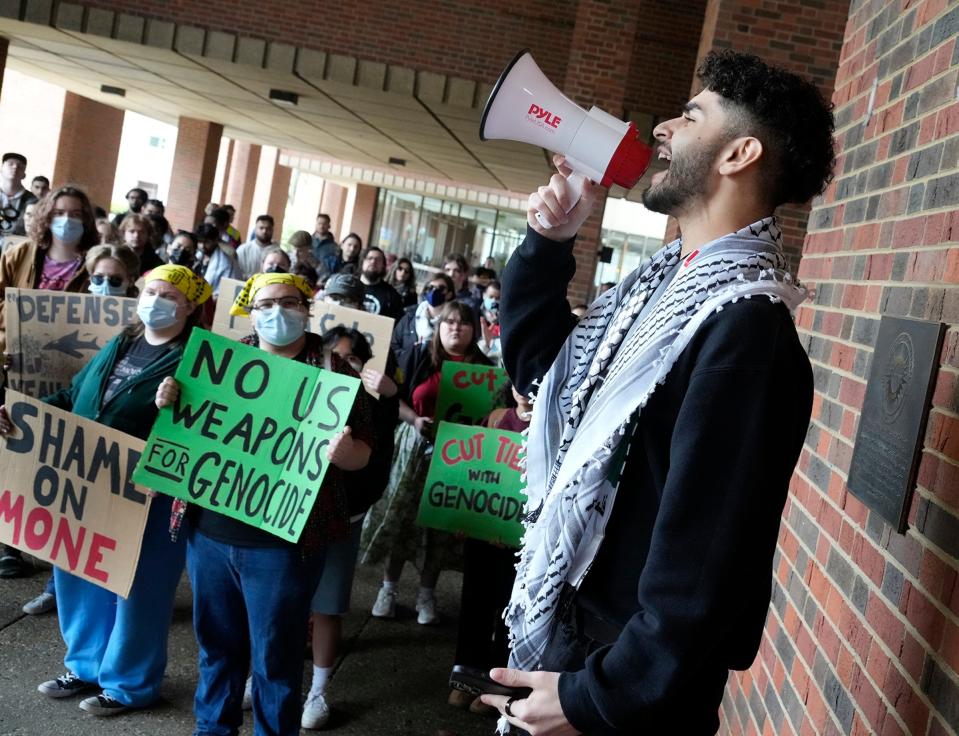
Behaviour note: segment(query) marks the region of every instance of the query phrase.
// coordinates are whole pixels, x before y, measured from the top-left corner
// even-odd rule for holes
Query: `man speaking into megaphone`
[[[601,192],[586,180],[578,204],[567,179],[576,167],[557,157],[558,174],[529,198],[527,236],[506,267],[502,280],[501,317],[504,361],[517,389],[535,395],[527,452],[528,526],[506,619],[511,631],[510,667],[490,672],[501,684],[532,689],[527,698],[483,695],[512,726],[538,736],[576,734],[714,734],[728,671],[749,668],[757,652],[770,598],[772,561],[788,486],[810,419],[813,386],[811,369],[790,315],[808,294],[786,270],[780,229],[772,212],[783,202],[805,202],[826,188],[834,162],[831,109],[813,84],[749,55],[727,52],[708,55],[697,72],[704,89],[685,105],[681,115],[654,128],[658,154],[667,164],[643,194],[647,208],[677,217],[682,234],[595,302],[577,325],[564,298],[574,272],[573,241]]]

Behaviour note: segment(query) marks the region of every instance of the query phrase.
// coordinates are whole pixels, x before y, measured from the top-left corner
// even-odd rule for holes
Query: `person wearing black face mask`
[[[258,273],[289,273],[291,269],[291,260],[288,254],[278,246],[274,245],[266,248],[262,253],[262,259],[259,265]]]
[[[197,242],[195,236],[191,233],[184,230],[179,230],[167,250],[168,262],[175,265],[182,265],[187,267],[193,269],[195,262],[195,257],[197,246]]]
[[[422,301],[405,309],[403,315],[395,324],[391,342],[391,347],[400,365],[404,365],[405,358],[416,345],[428,342],[434,331],[439,313],[443,305],[454,298],[455,288],[451,278],[443,273],[435,273],[422,292]]]

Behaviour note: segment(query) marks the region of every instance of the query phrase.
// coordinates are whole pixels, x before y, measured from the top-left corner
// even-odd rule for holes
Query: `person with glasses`
[[[416,602],[417,622],[425,626],[439,621],[434,592],[441,570],[456,564],[460,546],[452,535],[416,526],[415,521],[432,453],[433,425],[443,363],[450,361],[490,366],[492,362],[478,349],[474,315],[471,309],[461,302],[448,302],[439,309],[437,327],[428,343],[420,343],[412,350],[402,371],[405,380],[400,389],[399,417],[402,421],[395,435],[395,447],[390,478],[384,497],[373,506],[366,518],[361,544],[364,564],[384,563],[384,580],[372,610],[373,617],[394,618],[398,582],[407,560],[420,566],[420,586]]]
[[[48,698],[59,699],[88,694],[78,707],[96,716],[113,716],[131,709],[148,707],[158,698],[167,660],[167,640],[175,593],[184,565],[184,544],[171,539],[168,529],[174,499],[159,494],[152,498],[133,584],[126,598],[56,567],[54,573],[60,629],[66,646],[65,674],[39,684],[38,691]],[[43,400],[50,405],[145,440],[158,414],[157,391],[163,380],[175,373],[187,340],[200,315],[200,305],[210,297],[211,286],[182,266],[162,265],[149,273],[137,305],[137,321],[107,343],[65,388]],[[0,408],[0,434],[7,434],[12,428],[6,409]],[[94,486],[90,493],[105,493],[109,490]]]
[[[330,463],[299,541],[295,544],[210,509],[178,507],[170,526],[176,534],[186,514],[187,567],[194,596],[193,622],[199,650],[199,679],[195,696],[196,734],[235,734],[241,724],[245,682],[252,665],[251,698],[255,734],[297,735],[300,726],[303,659],[310,602],[323,568],[327,545],[349,538],[349,509],[344,472],[361,470],[369,461],[373,444],[369,404],[365,392],[359,391],[344,429],[331,441],[326,456]],[[242,341],[268,353],[354,377],[358,376],[348,361],[324,346],[320,336],[306,330],[312,289],[302,278],[286,272],[251,276],[231,307],[232,316],[249,316],[254,332]],[[161,406],[171,405],[179,395],[178,383],[171,378],[162,385],[157,400]]]
[[[455,295],[455,287],[450,277],[443,273],[436,273],[424,287],[421,301],[416,305],[405,308],[402,317],[395,323],[391,340],[391,349],[395,355],[400,366],[406,364],[415,345],[428,343],[434,333],[440,311],[446,303],[453,300]]]
[[[386,282],[395,289],[401,298],[402,307],[405,309],[416,304],[418,300],[416,288],[416,278],[412,262],[408,258],[402,257],[394,262],[387,273]]]

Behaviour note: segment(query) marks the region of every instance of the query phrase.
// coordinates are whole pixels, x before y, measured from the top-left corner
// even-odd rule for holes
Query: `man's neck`
[[[681,257],[684,258],[701,247],[719,238],[735,232],[772,214],[766,205],[755,203],[749,204],[741,203],[737,206],[715,202],[704,205],[698,203],[694,211],[677,215],[682,240]]]
[[[258,238],[254,238],[254,242],[259,246],[263,248],[268,247],[268,246],[272,245],[272,241],[263,241]]]
[[[0,179],[0,190],[8,197],[13,197],[25,191],[21,184],[9,179]]]
[[[382,277],[376,277],[375,279],[367,276],[364,274],[360,274],[361,282],[365,285],[374,285],[378,284],[382,281]]]

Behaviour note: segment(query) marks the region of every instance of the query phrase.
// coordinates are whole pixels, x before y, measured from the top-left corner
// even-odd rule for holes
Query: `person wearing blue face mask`
[[[253,669],[248,701],[252,704],[255,734],[299,734],[304,649],[310,602],[323,568],[328,544],[349,539],[350,525],[345,471],[359,471],[368,464],[373,445],[371,408],[365,391],[358,392],[344,430],[334,437],[327,449],[329,465],[299,541],[295,544],[210,509],[191,508],[187,518],[187,566],[194,597],[194,628],[199,650],[199,678],[194,703],[197,734],[235,734],[242,721],[242,707],[247,670]],[[230,310],[232,316],[249,315],[255,332],[242,340],[271,354],[354,377],[358,376],[348,362],[324,344],[319,335],[306,331],[312,288],[299,276],[281,273],[261,273],[249,278]],[[171,378],[158,394],[159,404],[170,405],[179,397],[179,385]]]
[[[85,193],[71,185],[57,189],[37,205],[28,240],[4,251],[0,260],[0,404],[4,401],[7,369],[11,360],[6,351],[5,291],[7,287],[80,292],[86,291],[89,281],[83,258],[87,250],[98,243],[99,237],[96,227],[93,209]],[[0,578],[19,577],[28,574],[31,569],[18,550],[6,546],[0,554]]]
[[[184,565],[185,543],[171,538],[168,528],[177,503],[170,496],[156,495],[151,501],[133,585],[126,599],[57,567],[54,574],[60,628],[66,648],[65,674],[39,684],[39,693],[54,700],[88,694],[78,705],[83,710],[97,716],[113,716],[133,708],[146,708],[158,698],[167,660],[166,646],[175,593]],[[185,267],[165,264],[147,273],[137,312],[139,319],[106,344],[74,378],[70,386],[44,399],[46,403],[141,439],[147,438],[158,412],[156,399],[160,385],[175,373],[192,328],[200,321],[200,305],[210,297],[210,285]],[[6,410],[0,406],[0,435],[12,429]],[[109,493],[99,482],[90,487],[90,493]]]
[[[396,322],[391,339],[391,348],[397,359],[399,365],[404,366],[416,345],[427,343],[432,336],[438,321],[438,315],[444,304],[454,299],[455,287],[453,281],[447,274],[441,272],[434,274],[422,291],[422,300],[418,304],[405,308],[403,316]]]
[[[93,294],[104,296],[136,297],[139,292],[135,284],[139,274],[139,258],[129,247],[115,245],[100,245],[90,249],[85,260],[86,269],[90,274],[89,292]]]

